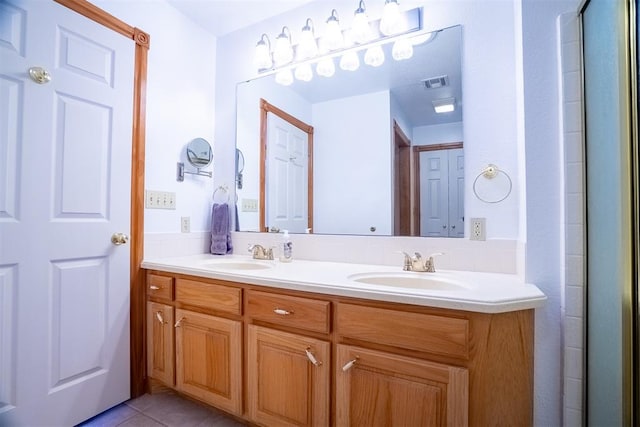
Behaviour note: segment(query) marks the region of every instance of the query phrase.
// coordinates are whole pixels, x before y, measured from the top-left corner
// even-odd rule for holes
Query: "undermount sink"
[[[364,273],[349,275],[348,279],[361,283],[375,285],[379,285],[404,288],[409,288],[430,290],[459,291],[469,289],[466,285],[435,277],[429,275],[433,273],[397,272],[399,273]]]
[[[260,262],[250,261],[222,261],[209,262],[203,265],[204,267],[225,270],[263,270],[273,268],[270,264]]]

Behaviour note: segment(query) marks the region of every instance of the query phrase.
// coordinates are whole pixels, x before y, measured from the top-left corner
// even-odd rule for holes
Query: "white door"
[[[463,149],[424,151],[420,152],[420,223],[422,236],[437,237],[464,237],[464,158]]]
[[[308,226],[308,134],[300,129],[272,113],[267,113],[267,155],[266,194],[266,226],[271,229],[288,230],[294,233],[304,233]]]
[[[420,152],[420,222],[421,236],[438,237],[447,237],[449,233],[448,228],[448,158],[446,150],[439,150],[437,151],[424,151]]]
[[[114,232],[129,234],[134,42],[51,1],[35,0],[2,0],[0,4],[0,366],[0,425],[74,425],[128,398],[130,393],[129,342],[129,245],[114,246],[110,239]],[[30,79],[27,70],[34,66],[44,67],[52,77],[50,83],[38,84]]]

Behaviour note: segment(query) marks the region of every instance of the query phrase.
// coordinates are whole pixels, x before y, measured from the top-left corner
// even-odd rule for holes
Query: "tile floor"
[[[96,416],[79,425],[78,427],[172,427],[244,427],[245,425],[208,406],[183,397],[170,390],[162,390],[127,401]]]

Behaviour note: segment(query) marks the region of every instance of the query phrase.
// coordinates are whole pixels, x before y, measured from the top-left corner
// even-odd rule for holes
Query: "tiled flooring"
[[[245,425],[208,406],[180,396],[171,390],[155,391],[153,395],[147,394],[123,403],[102,413],[80,425],[84,427],[173,427],[241,427]]]

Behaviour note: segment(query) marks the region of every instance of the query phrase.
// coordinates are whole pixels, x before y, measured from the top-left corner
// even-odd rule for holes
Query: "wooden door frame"
[[[416,236],[420,236],[420,213],[421,215],[420,206],[420,161],[419,154],[423,152],[445,150],[449,150],[463,148],[463,141],[458,142],[416,146],[413,147],[414,165],[414,193],[413,197],[414,203],[414,218],[417,218]]]
[[[267,114],[271,113],[277,116],[306,133],[308,145],[307,149],[308,161],[307,210],[308,208],[307,221],[307,226],[313,233],[313,140],[314,130],[313,126],[307,124],[288,113],[271,104],[261,97],[260,102],[260,184],[259,207],[259,230],[268,232],[266,221],[266,175],[267,129]]]
[[[415,235],[415,217],[413,214],[411,206],[411,141],[404,132],[395,119],[393,121],[393,132],[392,137],[394,149],[393,171],[394,183],[394,215],[393,234],[396,236],[408,236]]]
[[[133,107],[131,180],[130,257],[130,363],[131,397],[136,397],[145,393],[146,389],[145,360],[145,302],[146,296],[142,269],[144,229],[144,192],[146,117],[146,96],[148,51],[150,47],[150,35],[138,28],[133,27],[85,0],[53,0],[56,2],[134,41],[135,47]]]

